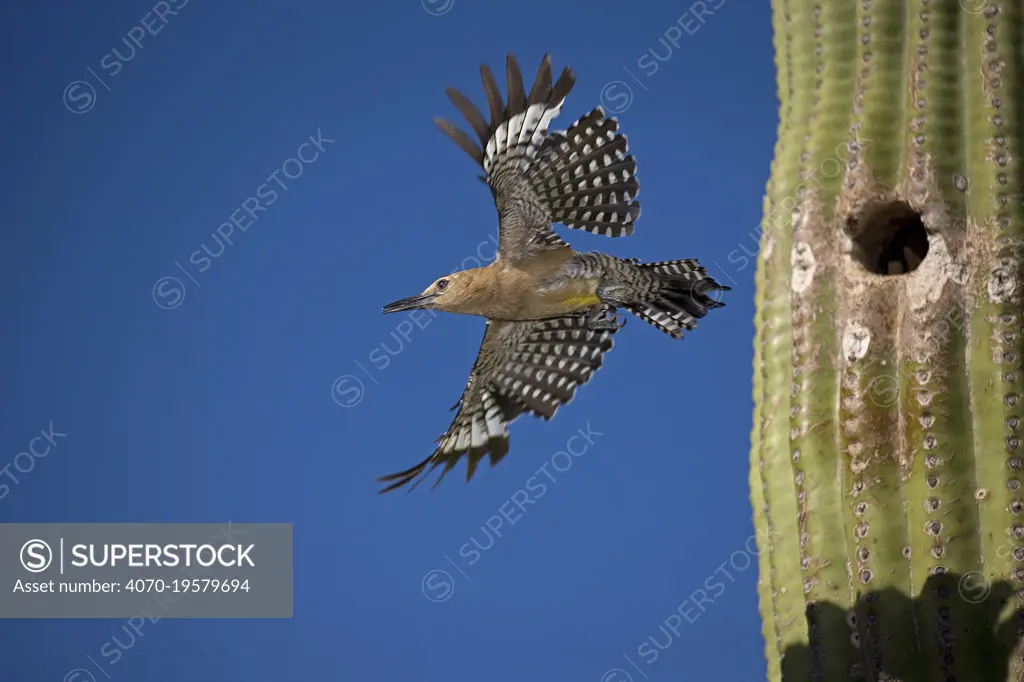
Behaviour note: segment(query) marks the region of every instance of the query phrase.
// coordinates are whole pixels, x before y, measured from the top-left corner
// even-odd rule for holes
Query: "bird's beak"
[[[438,297],[438,293],[432,293],[428,294],[423,294],[407,297],[388,304],[383,306],[382,310],[384,314],[392,313],[410,310],[416,310],[426,308],[430,301]]]

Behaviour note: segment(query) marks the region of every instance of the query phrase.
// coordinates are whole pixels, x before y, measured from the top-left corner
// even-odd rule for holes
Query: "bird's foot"
[[[618,314],[615,308],[610,308],[602,307],[591,314],[588,318],[586,324],[587,328],[592,331],[616,331],[625,326],[626,320],[625,315]]]

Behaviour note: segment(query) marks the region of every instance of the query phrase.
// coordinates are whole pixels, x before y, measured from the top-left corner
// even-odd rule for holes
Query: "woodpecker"
[[[488,266],[455,272],[435,280],[421,293],[383,306],[384,314],[425,309],[487,318],[483,341],[459,401],[450,409],[458,412],[431,455],[411,468],[377,479],[387,485],[380,494],[412,483],[407,492],[415,488],[429,472],[443,465],[434,488],[463,456],[467,458],[466,482],[471,479],[485,455],[494,467],[509,451],[509,424],[526,412],[548,421],[573,398],[576,388],[588,382],[613,346],[613,336],[625,324],[617,310],[624,309],[677,340],[712,309],[723,305],[713,294],[731,289],[713,280],[695,258],[645,263],[596,252],[576,252],[551,228],[553,223],[614,238],[630,235],[639,216],[637,165],[616,120],[598,106],[563,130],[548,130],[576,81],[568,66],[553,84],[550,54],[545,55],[528,96],[516,58],[510,53],[506,59],[506,104],[486,63],[479,67],[491,120],[453,87],[445,92],[476,134],[479,144],[449,121],[437,118],[433,122],[485,171],[479,178],[489,187],[498,213],[498,253]]]

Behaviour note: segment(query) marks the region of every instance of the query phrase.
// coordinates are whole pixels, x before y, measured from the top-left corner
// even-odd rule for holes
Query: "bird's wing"
[[[551,229],[552,222],[612,237],[629,235],[641,209],[635,198],[639,190],[635,159],[629,154],[627,138],[619,133],[617,119],[605,117],[602,107],[595,108],[564,131],[547,131],[576,80],[568,66],[552,86],[551,56],[545,54],[530,92],[525,94],[521,72],[513,54],[506,58],[508,104],[504,104],[494,77],[485,64],[480,69],[490,115],[490,123],[470,101],[453,87],[445,91],[475,132],[480,145],[449,121],[434,118],[436,125],[483,168],[485,175],[480,178],[490,187],[499,216],[499,258],[514,261],[530,257],[535,251],[568,246]]]
[[[576,388],[588,382],[612,347],[614,330],[591,331],[586,326],[587,313],[577,315],[527,322],[488,321],[482,344],[459,402],[453,408],[458,410],[448,430],[437,440],[438,446],[432,455],[409,469],[382,477],[378,481],[391,484],[379,492],[386,492],[415,481],[408,491],[415,488],[426,474],[443,464],[444,468],[434,484],[435,487],[463,456],[468,456],[466,481],[470,480],[484,456],[489,454],[492,467],[507,454],[509,447],[508,425],[524,413],[529,413],[547,420],[552,419],[559,407],[573,400]]]

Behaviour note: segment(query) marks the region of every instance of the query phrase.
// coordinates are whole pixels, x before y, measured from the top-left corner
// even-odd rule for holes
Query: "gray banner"
[[[188,523],[32,524],[0,524],[0,618],[291,618],[293,606],[293,537],[291,524],[230,523],[222,524]]]

